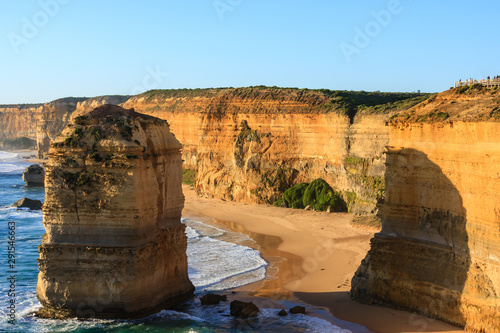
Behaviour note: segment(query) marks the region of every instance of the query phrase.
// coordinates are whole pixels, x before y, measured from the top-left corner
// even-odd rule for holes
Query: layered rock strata
[[[299,182],[310,182],[317,178],[322,178],[342,193],[352,213],[368,213],[377,211],[377,202],[383,197],[384,181],[384,148],[388,143],[388,132],[385,116],[381,114],[360,114],[352,119],[348,115],[337,110],[335,104],[326,112],[332,100],[317,92],[306,92],[290,89],[246,89],[227,89],[209,92],[205,95],[186,97],[176,95],[158,96],[153,93],[131,98],[123,105],[169,121],[171,128],[183,145],[184,167],[197,171],[195,189],[200,195],[244,202],[273,203],[281,196],[284,190]]]
[[[371,249],[353,278],[351,294],[356,299],[364,302],[388,304],[417,311],[476,332],[500,332],[500,200],[500,176],[498,170],[500,163],[500,124],[494,116],[500,101],[496,91],[487,91],[483,94],[467,96],[457,95],[452,92],[442,94],[428,106],[420,106],[393,120],[390,127],[390,143],[387,149],[385,178],[386,182],[386,200],[380,212],[383,228],[371,241]],[[477,122],[481,117],[490,119]],[[436,111],[436,104],[442,107]],[[470,121],[459,120],[466,118]]]
[[[186,252],[187,240],[180,218],[184,200],[181,187],[182,170],[181,145],[170,131],[166,121],[115,106],[104,105],[81,117],[75,118],[56,139],[50,150],[45,183],[46,189],[43,223],[47,232],[40,249],[37,296],[43,307],[39,312],[39,316],[54,317],[76,316],[81,317],[127,318],[146,315],[163,308],[170,307],[191,297],[194,288],[188,277]]]
[[[383,173],[384,161],[383,148],[388,142],[388,131],[385,125],[386,118],[397,105],[412,105],[429,96],[424,94],[401,94],[354,92],[268,87],[241,88],[155,90],[129,98],[125,96],[107,96],[90,99],[74,99],[67,107],[44,105],[32,112],[33,118],[24,124],[21,118],[14,119],[17,111],[12,110],[8,128],[4,131],[9,136],[14,128],[36,132],[39,158],[45,156],[51,143],[69,120],[85,114],[101,103],[123,103],[124,107],[169,121],[172,131],[183,145],[184,167],[197,172],[196,191],[201,195],[247,202],[272,203],[282,194],[283,190],[300,181],[309,182],[317,178],[323,178],[331,185],[342,192],[351,212],[358,213],[368,213],[377,211],[377,204],[383,197]],[[0,118],[7,112],[0,105]],[[374,105],[385,105],[381,110]],[[22,113],[19,107],[17,113]]]

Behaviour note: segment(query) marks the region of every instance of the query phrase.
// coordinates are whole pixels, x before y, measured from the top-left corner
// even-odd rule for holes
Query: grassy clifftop
[[[434,95],[423,93],[403,93],[381,92],[351,91],[339,91],[324,89],[308,89],[253,86],[254,87],[236,88],[179,89],[167,90],[151,90],[136,96],[135,98],[144,102],[161,104],[173,99],[194,99],[199,98],[212,99],[218,103],[225,103],[236,100],[243,100],[247,102],[275,102],[302,105],[296,111],[320,113],[336,112],[347,115],[352,119],[358,112],[367,113],[378,113],[387,114],[395,111],[406,110]]]
[[[391,119],[392,124],[409,122],[412,123],[432,123],[437,122],[470,121],[500,121],[500,88],[487,88],[480,85],[473,85],[457,88],[453,88],[447,91],[432,96],[423,102],[413,107],[393,115]]]

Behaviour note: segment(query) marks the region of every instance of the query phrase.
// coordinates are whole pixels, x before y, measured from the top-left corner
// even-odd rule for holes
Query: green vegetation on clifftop
[[[339,91],[324,89],[307,89],[258,86],[233,88],[180,89],[160,90],[151,90],[136,96],[138,98],[144,98],[146,102],[155,102],[160,103],[168,99],[201,98],[216,98],[219,104],[228,102],[232,99],[244,99],[254,101],[264,101],[295,102],[303,104],[302,112],[337,112],[349,116],[352,120],[358,112],[369,113],[385,113],[407,109],[429,98],[433,94],[423,93],[378,92],[355,91]],[[176,103],[168,108],[174,109],[177,107]],[[272,112],[280,112],[280,108],[272,110]],[[259,112],[266,112],[265,108]]]

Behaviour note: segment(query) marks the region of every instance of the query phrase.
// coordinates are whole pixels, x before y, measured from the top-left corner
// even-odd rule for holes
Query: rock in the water
[[[11,207],[24,208],[28,208],[31,210],[41,210],[43,205],[44,204],[40,201],[27,198],[22,198],[15,202]]]
[[[301,306],[296,306],[292,308],[288,311],[292,314],[305,314],[305,307]]]
[[[285,311],[287,310],[281,309],[281,311],[279,311],[278,315],[281,316],[286,316],[289,314]]]
[[[28,167],[23,173],[22,177],[25,182],[26,182],[27,186],[38,187],[44,187],[45,172],[44,168],[41,166],[37,164],[33,164]]]
[[[246,318],[252,317],[256,317],[258,314],[260,310],[259,309],[254,303],[250,302],[244,302],[236,300],[235,300],[231,302],[230,307],[230,313],[231,315],[236,317],[245,319]]]
[[[194,288],[188,277],[185,227],[180,220],[183,206],[181,145],[170,131],[166,121],[111,105],[104,105],[83,116],[77,117],[64,130],[50,149],[45,183],[46,187],[43,222],[47,234],[39,249],[40,256],[37,297],[43,307],[38,314],[50,317],[67,316],[107,318],[127,318],[142,317],[166,308],[170,308],[192,297]]]
[[[206,294],[200,298],[202,305],[215,305],[219,304],[220,301],[227,301],[227,296],[225,295],[210,294]]]

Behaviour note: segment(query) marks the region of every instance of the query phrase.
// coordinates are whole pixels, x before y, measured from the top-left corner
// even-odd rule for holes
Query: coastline
[[[351,300],[349,295],[351,278],[370,247],[370,240],[376,231],[368,229],[355,228],[351,224],[352,216],[344,213],[336,213],[316,212],[281,208],[270,206],[227,201],[199,197],[189,186],[183,184],[183,191],[186,198],[183,216],[191,217],[235,231],[246,234],[256,242],[263,257],[269,264],[264,280],[235,289],[238,299],[247,299],[268,308],[280,308],[284,306],[276,301],[287,304],[298,302],[309,304],[310,315],[317,316],[330,320],[333,324],[355,332],[367,332],[363,327],[373,332],[395,333],[400,332],[465,332],[463,330],[440,321],[412,313],[379,306],[361,304]],[[7,152],[19,154],[22,158],[19,162],[37,163],[41,164],[46,161],[27,157],[37,152],[24,150]]]
[[[36,157],[37,155],[37,150],[29,149],[15,149],[13,150],[0,150],[1,151],[5,153],[9,153],[18,155],[20,159],[16,162],[19,163],[28,163],[44,165],[42,164],[46,162],[49,160],[45,159],[40,159]]]
[[[463,330],[440,321],[408,312],[385,307],[361,304],[351,300],[349,294],[351,278],[370,247],[370,239],[374,236],[374,231],[355,228],[350,224],[352,216],[346,213],[337,213],[315,212],[236,202],[228,202],[217,199],[201,198],[186,185],[182,187],[186,198],[183,216],[205,218],[206,223],[211,219],[217,225],[221,225],[231,230],[247,234],[257,243],[264,259],[271,261],[267,271],[268,276],[265,280],[236,289],[247,293],[251,296],[268,299],[266,306],[273,304],[272,300],[301,301],[310,305],[317,310],[322,307],[328,309],[333,323],[354,332],[363,331],[359,324],[374,332],[394,333],[399,332],[464,332]]]

